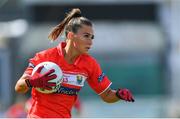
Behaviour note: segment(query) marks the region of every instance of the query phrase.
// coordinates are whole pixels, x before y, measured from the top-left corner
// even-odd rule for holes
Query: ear
[[[73,39],[74,35],[74,33],[72,32],[68,32],[67,37],[69,39]]]

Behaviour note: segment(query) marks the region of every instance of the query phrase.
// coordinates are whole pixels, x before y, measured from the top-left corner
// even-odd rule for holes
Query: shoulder
[[[81,57],[83,57],[84,60],[91,62],[95,62],[96,60],[94,57],[88,54],[82,54]]]
[[[56,55],[58,52],[57,47],[52,47],[54,48],[49,48],[45,50],[39,51],[41,52],[36,53],[36,57],[47,57]]]
[[[40,62],[46,61],[49,60],[56,60],[57,57],[59,57],[57,48],[56,47],[52,47],[54,48],[51,48],[44,50],[41,51],[36,53],[34,57],[29,59],[29,62],[33,63],[34,65],[39,63]]]
[[[92,56],[88,54],[84,54],[82,55],[83,59],[82,57],[83,62],[87,63],[86,64],[91,66],[98,65],[98,63],[96,59]]]

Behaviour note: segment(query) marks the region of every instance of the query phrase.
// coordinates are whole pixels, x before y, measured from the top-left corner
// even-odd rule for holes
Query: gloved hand
[[[26,79],[25,81],[28,87],[34,87],[43,88],[49,90],[53,89],[52,88],[52,86],[56,86],[56,83],[48,82],[48,81],[56,78],[58,76],[55,74],[51,74],[56,70],[52,69],[47,72],[43,74],[40,74],[41,71],[44,66],[42,66],[37,69],[37,70],[30,79]]]
[[[123,100],[130,102],[134,102],[135,101],[131,93],[128,89],[118,89],[116,92],[116,96]]]

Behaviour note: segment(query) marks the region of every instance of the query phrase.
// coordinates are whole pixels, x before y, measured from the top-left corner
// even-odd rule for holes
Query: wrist
[[[116,90],[116,93],[115,93],[118,98],[121,99],[120,95],[119,94],[119,90],[121,89]]]
[[[32,86],[30,82],[31,79],[25,79],[25,84],[26,82],[27,87],[31,88]]]

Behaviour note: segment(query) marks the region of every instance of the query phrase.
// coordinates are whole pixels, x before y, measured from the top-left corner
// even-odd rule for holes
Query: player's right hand
[[[29,78],[31,79],[26,79],[25,81],[28,87],[34,87],[43,88],[49,90],[53,89],[52,88],[52,86],[56,86],[56,83],[48,82],[48,81],[56,78],[58,76],[55,74],[51,74],[56,71],[53,69],[52,69],[47,72],[43,74],[40,74],[40,73],[44,66],[40,66],[42,67],[39,67],[35,73]]]

